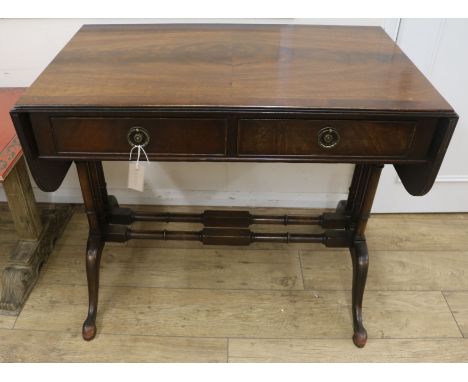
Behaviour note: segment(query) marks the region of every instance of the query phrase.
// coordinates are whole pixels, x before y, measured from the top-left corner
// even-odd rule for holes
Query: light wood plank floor
[[[365,349],[358,349],[352,344],[351,293],[351,261],[347,250],[325,248],[319,245],[289,245],[254,244],[246,248],[226,247],[205,247],[195,242],[132,241],[126,244],[108,244],[104,250],[101,268],[101,283],[97,338],[89,343],[81,339],[81,326],[86,313],[87,295],[84,256],[87,231],[86,217],[81,207],[77,207],[73,216],[48,263],[44,266],[38,283],[19,317],[0,316],[0,361],[7,362],[81,362],[297,362],[468,361],[468,279],[468,214],[392,215],[374,215],[368,225],[367,235],[370,251],[370,267],[364,303],[364,319],[370,337]],[[0,205],[0,267],[4,266],[16,236],[5,205]],[[179,229],[194,229],[196,225],[178,224]],[[199,212],[202,208],[165,208]],[[262,213],[285,212],[280,210],[255,209]],[[299,213],[319,213],[315,211],[295,210]],[[302,231],[304,227],[291,227],[291,231]]]

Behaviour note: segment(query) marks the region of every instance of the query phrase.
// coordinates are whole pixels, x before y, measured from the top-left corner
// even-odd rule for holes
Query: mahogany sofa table
[[[277,25],[180,25],[88,25],[80,29],[17,103],[11,114],[33,176],[43,191],[54,191],[59,187],[72,162],[76,163],[90,229],[86,253],[86,264],[89,294],[89,311],[83,326],[83,336],[87,341],[95,337],[101,251],[106,242],[146,238],[165,240],[198,240],[206,244],[248,245],[253,242],[322,243],[328,247],[350,248],[353,264],[352,307],[355,345],[362,347],[368,338],[362,322],[362,303],[368,267],[368,252],[364,234],[382,168],[385,164],[393,165],[407,191],[413,195],[424,195],[432,187],[458,119],[456,113],[381,28]],[[206,211],[201,214],[159,213],[140,213],[118,207],[116,199],[107,193],[101,160],[128,161],[131,148],[143,146],[151,161],[206,161],[316,163],[352,163],[356,165],[347,201],[340,202],[335,212],[314,216],[257,216],[245,211]],[[200,222],[205,226],[201,231],[133,230],[126,226],[137,220],[175,222]],[[318,225],[324,228],[323,233],[257,233],[248,229],[252,223]]]

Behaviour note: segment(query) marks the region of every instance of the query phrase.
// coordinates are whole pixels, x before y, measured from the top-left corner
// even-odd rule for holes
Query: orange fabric
[[[25,89],[23,88],[0,88],[0,183],[4,180],[22,154],[22,150],[9,114],[9,112],[19,98],[23,93]]]

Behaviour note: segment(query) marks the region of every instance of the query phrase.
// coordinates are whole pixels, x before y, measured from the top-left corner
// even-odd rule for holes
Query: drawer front
[[[227,123],[225,119],[151,118],[100,118],[52,117],[50,119],[56,154],[120,154],[129,153],[132,147],[128,140],[128,135],[135,127],[140,128],[148,135],[149,141],[144,148],[148,155],[179,156],[202,155],[226,156]]]
[[[239,131],[238,138],[238,156],[323,156],[330,157],[337,156],[370,157],[406,157],[410,155],[417,126],[416,122],[359,121],[347,120],[312,120],[288,119],[278,120],[256,119],[241,119],[238,124]]]

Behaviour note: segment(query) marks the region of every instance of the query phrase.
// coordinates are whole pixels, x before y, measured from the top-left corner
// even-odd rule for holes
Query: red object
[[[8,174],[22,155],[22,150],[12,122],[9,113],[10,110],[25,90],[24,88],[0,88],[0,182],[4,181]]]

